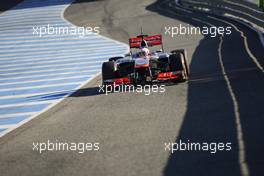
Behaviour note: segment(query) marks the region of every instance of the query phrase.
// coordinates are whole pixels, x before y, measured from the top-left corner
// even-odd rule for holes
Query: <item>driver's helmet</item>
[[[150,53],[150,52],[148,48],[141,48],[139,52],[138,51],[138,56],[141,57],[148,57]]]
[[[147,48],[148,46],[147,41],[143,39],[141,42],[140,47],[141,48]]]

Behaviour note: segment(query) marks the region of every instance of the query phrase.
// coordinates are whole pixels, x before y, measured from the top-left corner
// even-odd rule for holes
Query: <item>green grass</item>
[[[264,9],[264,0],[259,0],[259,6]]]

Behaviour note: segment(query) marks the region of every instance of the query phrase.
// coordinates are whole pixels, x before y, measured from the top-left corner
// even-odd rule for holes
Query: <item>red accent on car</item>
[[[117,78],[113,79],[113,83],[115,83],[117,85],[126,84],[130,84],[131,83],[128,77],[123,77],[125,78]]]
[[[157,80],[160,81],[164,81],[174,79],[179,79],[182,73],[182,71],[178,71],[176,72],[171,72],[159,73],[157,77]]]

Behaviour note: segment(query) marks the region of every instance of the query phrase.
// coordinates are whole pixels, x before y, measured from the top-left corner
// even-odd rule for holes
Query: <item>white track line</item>
[[[245,48],[249,56],[255,64],[260,71],[264,72],[264,70],[262,66],[258,61],[258,60],[254,55],[249,48],[247,40],[247,38],[242,31],[238,29],[235,25],[224,20],[219,19],[211,16],[208,16],[208,17],[217,21],[220,21],[224,23],[228,24],[234,28],[234,29],[240,33],[240,35],[243,39]]]
[[[232,88],[231,83],[227,75],[223,62],[222,53],[221,55],[222,51],[223,38],[221,36],[220,39],[219,48],[218,50],[219,60],[223,74],[224,77],[227,84],[228,90],[232,99],[234,110],[236,124],[237,138],[239,150],[239,163],[241,171],[242,176],[249,176],[249,172],[248,165],[246,161],[246,156],[245,151],[246,149],[244,141],[243,132],[240,117],[238,101],[237,100],[234,92]]]
[[[258,18],[250,14],[244,13],[241,11],[229,8],[230,7],[225,7],[225,9],[238,13],[245,15],[258,21],[262,23],[264,23],[264,20]]]
[[[263,38],[264,32],[264,28],[262,28],[258,26],[255,25],[249,21],[243,18],[237,17],[230,14],[225,14],[225,16],[231,18],[237,22],[251,29],[257,33],[258,34],[263,47],[264,49],[264,36]]]
[[[233,90],[229,79],[226,72],[223,62],[222,53],[221,55],[222,51],[223,38],[221,37],[220,36],[220,41],[218,49],[219,60],[221,67],[222,71],[222,75],[224,76],[225,81],[232,100],[234,109],[236,125],[237,137],[237,139],[239,147],[239,163],[242,176],[247,176],[251,175],[249,173],[248,165],[246,161],[245,152],[245,145],[244,141],[242,128],[239,111],[239,107],[236,99],[235,94]],[[202,21],[201,21],[201,22],[205,23]]]
[[[262,32],[260,32],[258,28],[263,28],[259,26],[243,18],[239,17],[229,14],[228,13],[227,17],[230,17],[237,21],[237,22],[242,24],[248,27],[258,33],[259,36],[262,44],[264,48],[264,40],[263,33],[262,35],[264,29],[262,29]],[[220,8],[224,8],[228,10],[248,16],[254,19],[263,23],[264,23],[264,20],[262,19],[260,19],[252,15],[245,13],[242,12],[238,10],[233,9],[226,7],[222,7]],[[194,4],[209,5],[209,4],[204,2],[188,1],[189,2]],[[245,21],[251,24],[252,26],[249,25],[245,23],[242,22]],[[240,20],[236,20],[236,18],[238,19]],[[229,2],[228,0],[227,2]],[[263,11],[262,13],[264,13]],[[253,26],[255,27],[252,27]]]
[[[264,12],[260,11],[245,5],[238,3],[226,0],[223,0],[224,2],[235,5],[240,6],[244,8],[246,8],[250,10],[260,14],[264,14]]]

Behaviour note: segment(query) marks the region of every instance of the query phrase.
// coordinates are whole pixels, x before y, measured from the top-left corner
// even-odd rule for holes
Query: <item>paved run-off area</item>
[[[2,13],[0,16],[0,115],[0,137],[28,121],[56,104],[62,99],[75,91],[100,72],[102,62],[106,60],[111,56],[122,55],[127,52],[127,46],[121,43],[101,36],[94,33],[84,33],[82,28],[77,28],[68,22],[63,17],[64,9],[73,1],[69,0],[46,0],[42,1],[30,0],[25,0],[12,9]],[[91,26],[92,32],[101,31],[95,26]],[[41,36],[40,32],[45,33]]]

